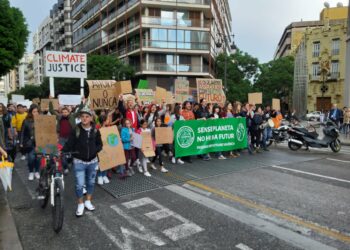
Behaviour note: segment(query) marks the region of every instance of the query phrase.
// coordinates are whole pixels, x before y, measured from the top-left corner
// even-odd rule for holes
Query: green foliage
[[[227,90],[226,92],[227,100],[232,102],[237,101],[246,102],[247,100],[248,93],[252,91],[254,81],[258,71],[259,63],[257,59],[239,50],[233,55],[228,56],[224,54],[219,55],[216,60],[217,76],[218,78],[223,80],[223,85],[225,80],[225,59],[227,64]]]
[[[87,61],[88,79],[91,80],[110,80],[114,78],[116,80],[131,79],[135,73],[134,69],[130,66],[125,64],[115,56],[103,55],[88,55]]]
[[[23,56],[25,48],[29,33],[27,27],[25,19],[21,11],[17,8],[11,7],[8,0],[0,0],[0,8],[1,12],[0,19],[0,76],[5,74],[15,67]]]
[[[43,95],[43,90],[41,86],[35,85],[26,85],[26,86],[22,88],[19,90],[14,91],[8,94],[8,98],[11,99],[12,95],[13,94],[25,95],[25,99],[27,99],[31,100],[38,97],[42,97]]]
[[[278,98],[284,100],[292,95],[294,74],[294,59],[292,56],[288,56],[275,60],[273,60],[265,64],[261,64],[259,68],[260,73],[258,78],[254,85],[254,91],[259,92],[263,92],[263,99],[264,103],[271,103],[272,98]]]

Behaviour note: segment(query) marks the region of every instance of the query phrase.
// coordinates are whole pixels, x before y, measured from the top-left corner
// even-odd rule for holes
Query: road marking
[[[153,200],[147,197],[145,197],[140,199],[128,202],[123,203],[123,207],[124,206],[129,209],[143,206],[148,205],[152,205],[157,208],[157,210],[150,212],[144,214],[145,216],[154,221],[156,221],[170,217],[173,217],[183,223],[174,227],[163,230],[162,233],[164,234],[173,241],[176,241],[183,238],[186,238],[192,235],[200,232],[204,230],[204,229],[192,222],[171,210],[165,207]]]
[[[28,172],[23,168],[18,166],[18,163],[15,162],[16,166],[14,168],[18,175],[22,183],[25,187],[27,190],[29,194],[33,201],[37,199],[37,196],[34,191],[30,188],[28,182],[27,184],[28,179],[25,178],[26,173],[24,172]],[[36,180],[32,181],[35,182],[36,182]]]
[[[274,224],[234,208],[194,192],[178,186],[174,185],[169,186],[165,187],[166,189],[200,204],[204,206],[227,216],[235,220],[254,228],[259,231],[267,233],[284,241],[290,244],[299,248],[312,250],[327,249],[335,249],[335,248],[325,245],[319,242]],[[209,189],[214,191],[214,189],[208,187]],[[220,191],[221,195],[225,193]],[[225,194],[227,196],[229,194]]]
[[[253,249],[244,244],[241,243],[235,246],[235,247],[242,250],[253,250]]]
[[[277,210],[257,204],[249,200],[240,197],[205,185],[194,181],[188,181],[187,183],[196,187],[212,193],[224,198],[241,204],[247,207],[253,208],[262,212],[270,214],[274,216],[288,221],[300,226],[311,229],[316,232],[336,239],[350,244],[350,236],[341,233],[334,229],[330,229],[326,227],[321,226],[311,222],[305,221],[302,219],[295,216],[289,215]]]
[[[326,160],[339,162],[346,163],[350,163],[350,161],[341,160],[330,158],[326,158]]]
[[[307,175],[318,177],[326,179],[333,180],[341,182],[350,183],[350,180],[341,179],[333,177],[322,175],[317,174],[309,172],[307,172],[299,170],[287,168],[274,165],[273,164],[272,168],[275,168],[290,171]]]

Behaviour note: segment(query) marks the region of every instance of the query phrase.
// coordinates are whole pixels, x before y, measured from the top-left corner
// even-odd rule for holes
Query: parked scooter
[[[295,151],[299,150],[303,146],[305,146],[307,150],[309,147],[314,148],[326,148],[330,147],[333,152],[339,152],[341,148],[341,144],[339,139],[339,131],[337,127],[331,120],[327,121],[323,130],[324,136],[322,139],[318,139],[318,134],[315,132],[309,132],[306,128],[294,127],[289,129],[288,134],[290,135],[290,139],[288,141],[288,146],[291,150]]]
[[[288,131],[290,128],[290,126],[288,125],[283,125],[278,128],[273,128],[272,131],[272,138],[266,143],[267,147],[269,147],[273,143],[277,144],[282,143],[288,141],[289,137]]]

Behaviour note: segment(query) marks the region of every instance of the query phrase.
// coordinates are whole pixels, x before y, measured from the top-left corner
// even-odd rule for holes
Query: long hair
[[[40,111],[38,105],[34,104],[32,104],[29,109],[28,112],[26,119],[27,120],[33,121],[34,120],[33,113],[32,113],[34,109],[37,109],[39,113]]]

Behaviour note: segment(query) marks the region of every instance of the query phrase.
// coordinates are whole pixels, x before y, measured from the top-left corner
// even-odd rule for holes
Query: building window
[[[339,61],[332,61],[331,64],[331,79],[338,79],[339,75]]]
[[[320,55],[320,42],[314,42],[313,45],[313,57],[319,57]]]
[[[312,66],[312,78],[315,79],[317,78],[320,72],[320,67],[319,63],[313,63]]]
[[[332,41],[332,55],[339,55],[340,53],[340,39],[338,38],[334,39]]]

